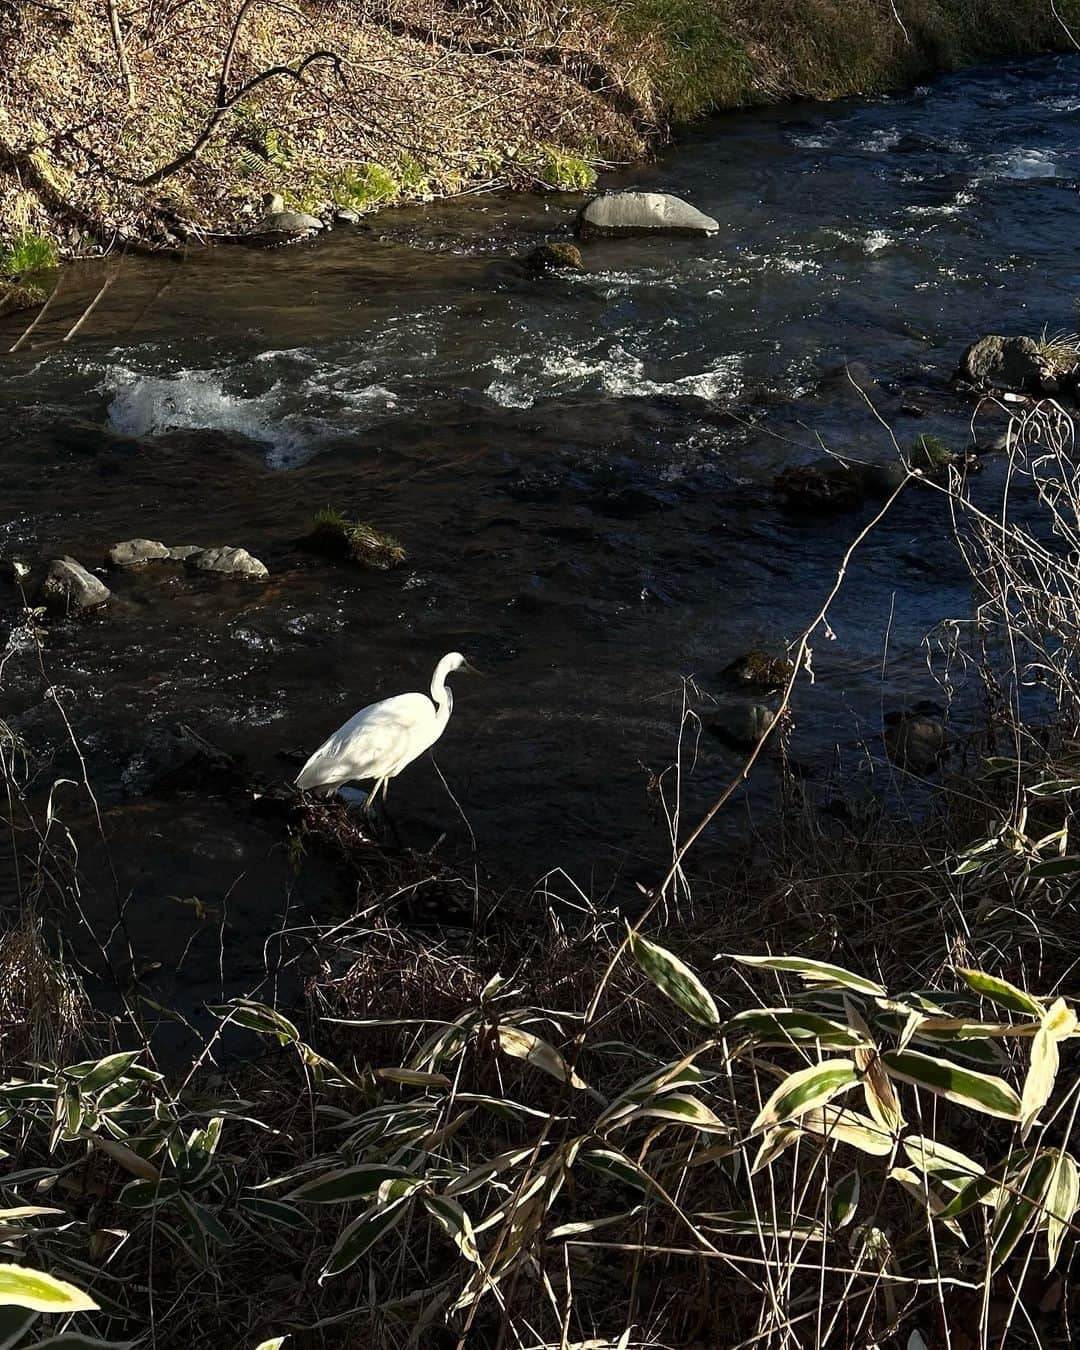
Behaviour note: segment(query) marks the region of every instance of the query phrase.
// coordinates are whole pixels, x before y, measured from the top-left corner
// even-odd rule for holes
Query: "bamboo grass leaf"
[[[1018,1120],[1021,1110],[1020,1098],[1008,1083],[997,1077],[958,1067],[951,1062],[914,1051],[891,1050],[883,1053],[881,1059],[890,1077],[922,1088],[934,1094],[989,1115],[1010,1120]]]
[[[695,1021],[709,1027],[716,1027],[720,1021],[718,1009],[711,995],[699,978],[685,963],[668,950],[631,930],[630,935],[631,953],[638,966],[661,991]]]
[[[84,1311],[97,1311],[99,1306],[90,1296],[69,1283],[40,1270],[12,1264],[0,1264],[0,1307],[14,1306],[37,1312],[66,1314]]]
[[[1024,1013],[1042,1019],[1046,1010],[1037,999],[1004,979],[985,972],[966,968],[958,968],[957,973],[971,990],[1012,1011]]]
[[[798,974],[807,984],[836,986],[873,997],[886,997],[886,990],[878,983],[830,963],[803,958],[781,956],[777,957],[766,957],[742,955],[731,953],[729,958],[744,965]]]
[[[1060,1258],[1063,1239],[1080,1204],[1080,1171],[1074,1158],[1068,1152],[1060,1151],[1046,1197],[1047,1221],[1047,1236],[1049,1267],[1052,1271]]]
[[[840,1093],[848,1090],[860,1081],[854,1061],[845,1058],[825,1061],[797,1071],[789,1075],[772,1094],[751,1127],[754,1133],[778,1124],[796,1120],[810,1110],[824,1106]]]

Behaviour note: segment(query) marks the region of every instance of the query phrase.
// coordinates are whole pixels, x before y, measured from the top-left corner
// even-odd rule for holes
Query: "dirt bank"
[[[328,0],[282,5],[265,0],[192,0],[55,4],[0,2],[0,275],[39,271],[60,254],[126,245],[168,245],[246,228],[259,214],[264,193],[279,192],[289,205],[321,214],[335,207],[363,212],[391,202],[502,186],[582,189],[607,165],[640,157],[669,135],[671,124],[719,107],[870,92],[987,57],[1070,47],[1070,25],[1080,26],[1079,0],[923,0],[764,0],[750,7],[730,0],[368,0]]]

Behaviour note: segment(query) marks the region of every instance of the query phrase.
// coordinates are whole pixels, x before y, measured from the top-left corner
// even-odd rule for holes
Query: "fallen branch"
[[[144,178],[135,179],[113,174],[116,181],[140,188],[150,187],[162,182],[197,157],[231,109],[250,94],[256,88],[273,78],[288,77],[303,85],[305,72],[317,62],[330,62],[340,80],[344,82],[340,57],[331,51],[315,51],[294,67],[283,65],[271,67],[252,78],[217,106],[210,118],[192,145],[174,159]]]

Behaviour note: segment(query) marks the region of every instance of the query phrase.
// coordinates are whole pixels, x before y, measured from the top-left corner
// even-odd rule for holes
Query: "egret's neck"
[[[450,717],[453,705],[453,698],[452,693],[446,682],[446,671],[441,661],[434,674],[431,685],[431,697],[436,706],[436,714],[439,721],[444,722]]]

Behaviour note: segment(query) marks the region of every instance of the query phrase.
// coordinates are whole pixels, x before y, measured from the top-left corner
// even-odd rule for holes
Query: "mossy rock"
[[[406,550],[395,538],[376,529],[367,522],[349,520],[336,511],[328,510],[316,514],[311,532],[300,541],[301,547],[339,563],[356,565],[375,570],[387,570],[405,562]]]
[[[739,750],[746,750],[754,747],[776,719],[775,711],[761,704],[749,703],[722,709],[705,719],[704,723],[708,731],[730,747]]]
[[[562,270],[579,271],[583,270],[582,256],[577,246],[567,242],[547,242],[533,249],[524,260],[526,268],[532,276],[543,276],[553,271]]]
[[[785,657],[776,657],[761,649],[753,649],[726,666],[724,674],[732,681],[745,687],[766,691],[779,688],[787,683],[793,671],[793,664]]]
[[[912,468],[932,475],[945,473],[952,465],[958,462],[960,457],[944,442],[938,437],[928,434],[923,434],[917,437],[912,448],[910,459]]]
[[[39,306],[45,303],[49,292],[43,285],[33,279],[7,282],[0,279],[0,318]]]

